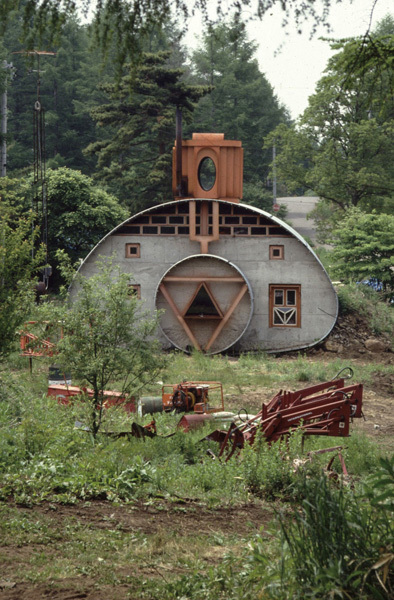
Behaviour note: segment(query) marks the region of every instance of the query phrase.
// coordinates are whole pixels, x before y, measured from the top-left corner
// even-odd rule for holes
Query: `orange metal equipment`
[[[35,321],[30,321],[25,324],[26,330],[20,333],[20,344],[21,356],[30,357],[28,358],[47,356],[52,357],[56,352],[55,344],[47,339],[41,339],[36,335],[28,331],[28,326],[37,324]]]
[[[223,390],[221,382],[209,381],[185,381],[179,384],[164,384],[162,388],[162,393],[163,411],[168,412],[174,410],[178,412],[193,412],[199,414],[205,414],[222,411],[224,410]],[[212,406],[211,401],[218,403],[220,406]]]
[[[89,399],[93,397],[93,390],[86,388],[82,389],[76,386],[56,384],[48,386],[48,395],[56,398],[59,404],[68,405],[73,402],[73,398],[84,395],[88,395]],[[106,408],[117,406],[121,406],[128,412],[132,413],[136,412],[136,405],[134,396],[128,399],[120,392],[112,391],[108,391],[104,391],[104,397],[105,399],[103,405]]]

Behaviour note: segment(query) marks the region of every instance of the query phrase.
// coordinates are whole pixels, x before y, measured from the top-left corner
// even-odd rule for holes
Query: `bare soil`
[[[40,517],[43,513],[59,522],[67,522],[71,519],[92,528],[101,530],[112,529],[116,526],[117,530],[133,535],[137,533],[148,535],[158,535],[161,531],[172,532],[178,537],[208,536],[214,533],[235,534],[240,537],[249,535],[253,530],[257,531],[272,518],[272,511],[266,509],[262,503],[210,510],[192,501],[175,503],[162,500],[153,506],[141,502],[131,506],[116,506],[107,502],[94,502],[72,506],[45,504],[33,507],[28,511]],[[2,568],[0,580],[0,600],[40,600],[44,599],[71,600],[84,598],[90,600],[119,600],[134,598],[131,586],[124,584],[98,586],[96,581],[87,576],[64,578],[60,580],[34,584],[30,582],[17,581],[14,576],[13,562],[19,566],[24,563],[28,568],[30,558],[37,550],[37,543],[21,547],[10,545],[0,547],[0,553],[6,552],[8,557],[7,566]],[[143,579],[159,576],[157,570],[151,567],[129,564],[129,575]],[[56,553],[56,547],[47,544],[42,549],[47,553]],[[210,553],[210,563],[215,562]],[[123,578],[128,574],[122,573]]]

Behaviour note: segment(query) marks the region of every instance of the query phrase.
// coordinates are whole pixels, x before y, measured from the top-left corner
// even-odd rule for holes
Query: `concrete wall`
[[[288,230],[290,237],[235,237],[223,236],[218,241],[209,243],[209,254],[224,258],[235,264],[248,281],[252,290],[254,307],[252,316],[249,326],[237,345],[240,349],[245,350],[260,348],[267,351],[294,349],[310,346],[324,338],[330,331],[335,323],[337,315],[337,297],[328,276],[311,249],[302,240],[299,235],[277,219],[272,219]],[[200,253],[200,242],[191,242],[187,236],[127,235],[117,235],[115,230],[111,235],[106,236],[87,258],[81,267],[80,272],[87,277],[96,271],[95,260],[100,256],[114,256],[124,272],[130,274],[136,284],[141,285],[141,298],[146,309],[155,310],[155,298],[158,286],[163,276],[173,265],[189,256]],[[301,327],[269,327],[269,284],[301,284]],[[140,258],[125,258],[125,243],[139,243],[141,250]],[[284,245],[284,260],[269,260],[269,245]],[[162,334],[161,339],[164,346],[169,346],[167,339]],[[252,214],[266,214],[256,209],[250,208]]]

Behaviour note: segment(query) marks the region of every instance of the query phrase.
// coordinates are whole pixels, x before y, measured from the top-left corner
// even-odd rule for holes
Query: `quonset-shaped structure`
[[[114,256],[124,272],[130,273],[130,285],[148,310],[162,309],[160,337],[164,348],[175,347],[188,352],[193,347],[208,353],[218,353],[233,347],[242,351],[261,349],[269,353],[306,348],[323,340],[330,332],[336,321],[338,308],[337,297],[330,280],[320,261],[305,240],[287,224],[270,214],[239,201],[242,196],[242,142],[224,140],[223,134],[194,134],[192,139],[178,144],[178,160],[174,160],[173,185],[175,200],[155,206],[136,214],[107,234],[81,264],[80,272],[87,277],[96,271],[95,263],[99,256]]]

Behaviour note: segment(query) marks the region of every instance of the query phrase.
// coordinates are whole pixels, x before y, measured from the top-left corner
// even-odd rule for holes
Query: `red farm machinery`
[[[261,409],[257,415],[240,422],[233,421],[227,431],[217,430],[206,437],[220,444],[219,456],[227,460],[247,444],[253,444],[258,434],[262,435],[269,444],[288,436],[299,427],[305,437],[311,435],[349,437],[349,424],[352,419],[362,417],[362,400],[363,388],[361,384],[345,385],[345,378],[340,378],[292,392],[281,391],[267,404],[263,404]]]

